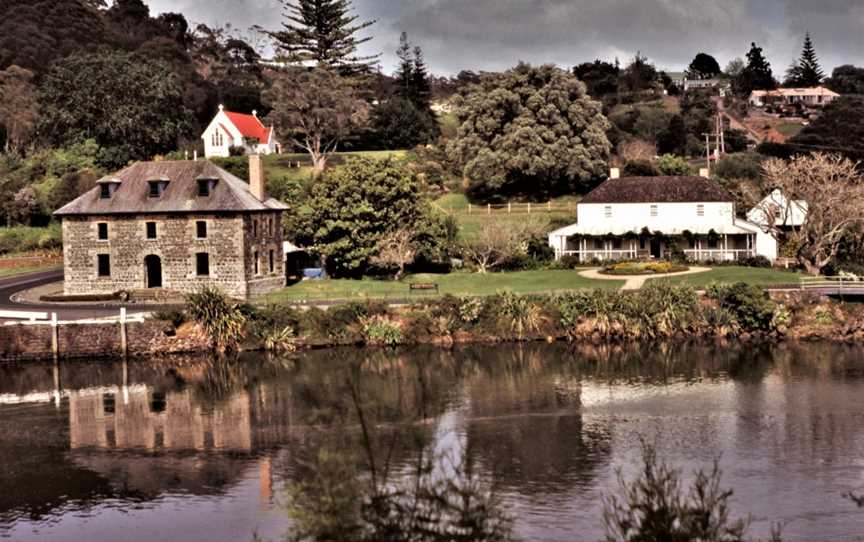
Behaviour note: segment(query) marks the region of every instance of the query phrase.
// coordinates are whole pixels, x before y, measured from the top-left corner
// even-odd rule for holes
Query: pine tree
[[[358,46],[371,40],[371,37],[357,38],[356,34],[374,24],[376,20],[357,22],[358,16],[351,14],[353,7],[351,0],[279,0],[283,7],[283,30],[269,33],[276,41],[277,47],[286,53],[290,60],[297,62],[313,61],[320,67],[336,69],[344,74],[350,74],[371,71],[380,55],[366,56],[357,56]]]
[[[429,111],[431,103],[431,86],[427,69],[422,51],[420,47],[416,46],[413,51],[413,75],[412,79],[413,99],[414,103],[418,110],[425,112]]]
[[[736,92],[740,95],[748,95],[754,90],[772,90],[776,88],[776,82],[774,79],[770,64],[764,56],[762,48],[757,46],[755,43],[751,43],[751,48],[747,55],[747,64],[738,77],[733,80],[733,86]]]
[[[414,81],[414,58],[411,46],[406,32],[402,32],[400,39],[400,44],[397,50],[397,56],[399,59],[399,66],[394,76],[396,83],[396,95],[408,99],[412,99],[412,88]]]
[[[800,59],[788,69],[785,83],[786,86],[804,87],[812,87],[820,85],[825,77],[818,60],[810,34],[806,32],[802,53]]]

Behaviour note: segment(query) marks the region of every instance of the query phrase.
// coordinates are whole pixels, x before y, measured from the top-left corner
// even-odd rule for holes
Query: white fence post
[[[121,306],[120,311],[120,333],[121,349],[121,353],[124,359],[127,357],[128,353],[127,335],[126,314],[126,308]]]
[[[59,333],[58,316],[56,312],[51,314],[52,340],[52,355],[55,362],[59,360]]]

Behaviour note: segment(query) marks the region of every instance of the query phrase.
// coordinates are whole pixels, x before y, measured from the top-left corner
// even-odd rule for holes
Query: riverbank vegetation
[[[459,297],[450,295],[397,306],[373,301],[355,302],[323,308],[300,309],[278,302],[259,308],[222,301],[207,306],[231,307],[243,317],[232,330],[234,341],[246,348],[273,348],[275,336],[282,348],[346,345],[394,346],[401,344],[433,344],[448,345],[456,343],[548,340],[593,341],[632,341],[697,338],[728,338],[773,340],[819,338],[844,341],[864,341],[864,309],[854,304],[827,302],[801,294],[791,294],[777,301],[758,287],[742,283],[710,286],[702,297],[692,288],[655,281],[633,292],[608,289],[584,290],[551,295],[533,295],[504,292],[485,297]],[[186,311],[187,317],[206,330],[217,329],[210,323],[222,321],[222,315],[212,315],[194,308]],[[160,316],[166,320],[183,321],[185,316]],[[212,338],[221,335],[207,331]],[[220,296],[210,292],[207,298]]]

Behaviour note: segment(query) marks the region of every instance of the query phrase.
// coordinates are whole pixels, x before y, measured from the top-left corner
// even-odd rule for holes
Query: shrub
[[[760,268],[771,268],[772,264],[770,260],[764,256],[760,255],[745,258],[738,262],[739,265],[747,267]]]
[[[53,223],[45,228],[22,226],[0,228],[0,254],[27,252],[39,250],[50,251],[62,248],[62,232],[59,223]]]
[[[728,310],[733,314],[738,322],[745,331],[753,331],[757,330],[766,331],[773,330],[772,325],[776,304],[762,289],[756,286],[741,282],[730,285],[711,285],[706,290],[706,295],[718,302],[719,306]]]
[[[205,288],[199,292],[187,295],[186,310],[192,320],[199,324],[207,335],[213,349],[223,352],[236,349],[244,336],[244,328],[247,318],[239,304],[231,301],[227,296],[218,290],[210,288]]]
[[[605,266],[601,272],[602,274],[615,275],[642,275],[665,274],[687,271],[688,267],[684,265],[670,262],[658,261],[660,262],[619,262]]]
[[[296,350],[295,334],[294,330],[290,325],[280,329],[269,329],[264,334],[262,343],[265,350],[272,352],[292,352]]]
[[[561,324],[572,338],[578,334],[577,328],[583,321],[592,321],[591,331],[606,336],[618,336],[631,339],[668,337],[691,326],[698,316],[698,298],[691,288],[675,286],[661,282],[653,281],[637,292],[628,292],[604,290],[582,291],[560,295],[552,302],[559,312]]]
[[[482,299],[478,298],[463,297],[459,299],[458,312],[459,319],[465,324],[473,324],[478,321],[482,313],[484,303]]]
[[[510,329],[520,341],[524,339],[526,332],[535,332],[539,329],[542,319],[540,307],[528,297],[508,292],[500,294],[502,309],[502,315],[507,321]]]
[[[381,345],[394,346],[404,342],[404,336],[400,325],[383,315],[361,316],[360,320],[362,334],[366,343],[370,345]]]

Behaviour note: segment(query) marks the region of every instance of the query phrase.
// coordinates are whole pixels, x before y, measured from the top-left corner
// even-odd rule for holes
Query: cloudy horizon
[[[362,46],[361,54],[381,53],[382,71],[391,74],[396,63],[395,51],[401,31],[407,32],[411,41],[422,48],[431,71],[438,75],[452,75],[461,70],[504,70],[521,60],[533,63],[553,63],[566,68],[595,59],[618,60],[625,65],[638,50],[660,69],[682,71],[697,53],[705,52],[715,57],[723,68],[734,57],[744,57],[752,41],[762,47],[777,77],[781,79],[787,67],[799,56],[805,32],[810,31],[825,74],[840,64],[864,64],[864,3],[854,0],[831,0],[830,4],[815,5],[801,0],[623,0],[375,0],[353,0],[361,20],[377,19],[377,23],[362,33],[375,38]],[[180,11],[192,22],[218,26],[228,23],[241,30],[256,25],[269,29],[279,28],[282,8],[277,0],[148,0],[152,12]]]

